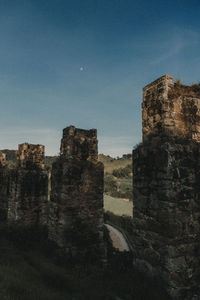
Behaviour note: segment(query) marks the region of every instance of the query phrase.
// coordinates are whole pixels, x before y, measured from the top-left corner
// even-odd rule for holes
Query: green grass
[[[132,212],[133,208],[132,202],[128,202],[121,200],[118,198],[114,198],[110,196],[106,195],[104,195],[104,209],[105,211],[109,211],[116,215],[121,216],[123,215],[132,216]]]
[[[39,228],[28,228],[21,226],[8,226],[0,224],[0,299],[3,300],[116,300],[117,297],[126,300],[161,300],[169,299],[158,283],[149,280],[132,268],[132,259],[130,255],[113,252],[112,247],[109,252],[108,257],[108,266],[104,269],[94,263],[90,264],[85,261],[81,263],[75,260],[67,260],[65,255],[54,245],[47,239],[47,231]]]

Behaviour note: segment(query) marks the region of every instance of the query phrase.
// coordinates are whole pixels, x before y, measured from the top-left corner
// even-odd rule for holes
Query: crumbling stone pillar
[[[49,222],[49,237],[53,240],[68,253],[74,254],[86,251],[99,251],[102,242],[103,226],[103,164],[98,162],[97,141],[97,134],[96,130],[86,130],[78,129],[73,126],[63,129],[63,137],[61,141],[61,154],[57,161],[52,165],[51,188],[50,215]]]
[[[0,221],[7,221],[8,202],[8,170],[6,166],[6,156],[4,153],[0,152]]]
[[[5,167],[6,165],[6,157],[5,153],[1,152],[0,153],[0,167]]]
[[[48,182],[48,176],[47,171],[44,170],[44,146],[40,145],[34,145],[25,143],[20,145],[17,153],[18,161],[18,168],[10,170],[9,181],[8,213],[8,221],[17,221],[22,223],[31,225],[46,224],[47,222],[47,212]]]
[[[179,84],[174,84],[172,76],[165,75],[143,89],[143,143],[133,151],[133,205],[134,238],[135,242],[134,253],[135,258],[134,263],[140,270],[152,276],[162,279],[167,290],[174,299],[198,299],[200,295],[199,285],[200,281],[200,177],[200,126],[200,96],[197,86],[186,87]]]
[[[40,169],[44,169],[45,155],[45,147],[42,145],[36,145],[25,143],[19,145],[19,148],[17,152],[17,156],[19,167],[23,168],[32,169],[36,169],[36,168]]]

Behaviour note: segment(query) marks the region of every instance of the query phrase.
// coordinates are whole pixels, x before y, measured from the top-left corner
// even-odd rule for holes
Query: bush
[[[113,170],[112,175],[118,178],[127,178],[131,177],[132,167],[130,163],[129,165],[128,165],[124,168],[115,169]]]
[[[113,175],[107,174],[105,174],[104,179],[104,190],[105,194],[109,195],[113,197],[120,198],[126,198],[132,200],[132,177],[124,178],[124,177],[116,179]]]
[[[104,179],[104,192],[111,195],[113,193],[117,191],[117,182],[114,177],[114,176],[109,174],[105,174]]]

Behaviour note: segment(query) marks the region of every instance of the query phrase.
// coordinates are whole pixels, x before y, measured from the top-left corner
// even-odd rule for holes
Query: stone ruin
[[[65,128],[63,131],[63,138],[61,139],[61,143],[60,152],[61,156],[66,158],[68,159],[72,158],[76,158],[78,160],[88,160],[96,162],[98,159],[98,148],[97,133],[96,129],[86,130],[81,129],[77,129],[73,126],[72,126]]]
[[[199,299],[200,293],[199,285],[200,281],[200,168],[200,85],[184,86],[178,82],[174,83],[172,76],[166,75],[146,86],[143,90],[142,116],[143,120],[143,143],[133,150],[133,219],[135,244],[134,249],[134,263],[137,268],[146,273],[161,280],[172,298],[179,299]]]
[[[44,146],[40,145],[34,145],[26,143],[20,144],[17,152],[18,166],[10,169],[6,165],[6,159],[5,154],[0,152],[0,221],[11,223],[15,222],[26,225],[48,225],[49,233],[49,238],[54,241],[67,252],[74,253],[80,252],[80,239],[85,249],[89,249],[98,253],[101,248],[104,252],[103,239],[103,181],[104,171],[103,164],[98,161],[98,150],[97,132],[95,129],[89,130],[82,130],[71,126],[63,130],[63,137],[61,143],[61,149],[60,156],[53,165],[52,170],[52,175],[44,168],[45,164]]]
[[[63,129],[63,137],[61,141],[60,156],[52,166],[51,189],[49,224],[49,237],[65,250],[68,253],[73,256],[78,250],[78,242],[84,244],[83,239],[88,240],[84,249],[99,251],[103,242],[103,183],[104,171],[103,164],[98,161],[97,138],[97,134],[96,130],[86,130],[78,129],[73,126]],[[90,239],[88,234],[92,232]],[[81,241],[78,240],[80,237]],[[77,236],[77,234],[82,236]]]
[[[0,220],[8,222],[18,222],[22,224],[29,225],[47,224],[48,213],[47,193],[48,195],[48,174],[46,170],[44,170],[44,146],[40,145],[34,145],[26,143],[20,145],[17,152],[18,164],[17,168],[9,169],[6,165],[6,158],[5,154],[0,152]]]
[[[8,186],[8,171],[6,167],[6,156],[4,153],[0,152],[0,220],[4,221],[7,220],[8,202],[7,188]]]
[[[44,169],[45,161],[45,152],[44,148],[46,148],[42,145],[36,145],[25,143],[19,145],[19,148],[17,152],[17,156],[19,167],[23,168],[32,169],[40,168],[38,169]]]
[[[24,144],[20,144],[17,153],[18,163],[18,167],[9,171],[8,186],[8,222],[17,221],[27,225],[47,224],[48,212],[47,202],[48,186],[48,172],[44,168],[44,146],[40,145],[36,145],[25,143]]]
[[[1,168],[6,166],[6,157],[5,153],[0,152],[0,166]]]

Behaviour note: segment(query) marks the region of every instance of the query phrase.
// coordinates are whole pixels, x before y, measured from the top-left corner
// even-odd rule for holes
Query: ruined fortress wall
[[[5,153],[1,152],[0,153],[0,166],[1,168],[6,166],[6,157]]]
[[[88,160],[97,161],[98,159],[98,148],[97,133],[96,129],[86,130],[75,128],[74,126],[70,126],[68,127],[63,129],[63,137],[61,141],[61,145],[60,150],[61,156],[62,156],[69,159],[71,158],[75,158],[78,160]]]
[[[175,137],[179,137],[187,139],[193,139],[200,142],[200,97],[194,93],[188,92],[187,89],[181,89],[181,85],[174,83],[172,75],[165,75],[143,88],[142,118],[143,122],[143,141],[146,141],[152,138],[152,136],[166,136],[170,135]]]
[[[17,152],[18,166],[22,168],[26,168],[30,169],[31,168],[35,169],[37,167],[41,169],[44,169],[45,156],[44,155],[44,146],[42,145],[36,145],[25,143],[21,144],[20,144]]]
[[[40,145],[30,145],[26,143],[19,146],[18,154],[19,166],[17,169],[11,170],[9,171],[8,194],[8,221],[18,221],[24,224],[43,224],[47,223],[47,214],[48,206],[47,208],[48,185],[48,176],[47,171],[43,170],[44,164],[44,146]]]
[[[8,202],[8,189],[7,191],[8,183],[8,174],[9,174],[8,170],[6,166],[6,156],[4,153],[0,152],[0,221],[5,221],[7,220]]]
[[[199,202],[200,196],[200,146],[195,143],[182,143],[167,142],[161,143],[159,142],[140,147],[133,152],[133,171],[134,177],[133,188],[134,205],[133,216],[135,235],[135,249],[136,265],[145,272],[163,279],[170,294],[174,296],[179,295],[180,299],[186,299],[187,289],[191,292],[199,285],[200,267],[200,242],[199,238],[200,226],[200,206]]]
[[[172,77],[166,76],[159,79],[144,89],[143,116],[143,143],[133,151],[133,210],[135,265],[142,271],[163,280],[166,288],[172,297],[178,299],[191,299],[196,295],[200,296],[199,284],[200,276],[200,242],[199,238],[200,226],[200,147],[198,141],[198,101],[198,97],[187,98],[174,90],[170,79],[170,84],[164,85],[164,90],[169,92],[164,94],[161,86]],[[160,98],[152,91],[157,85],[162,89]],[[148,88],[152,88],[147,100],[147,94]],[[176,95],[174,99],[171,98],[174,93]]]
[[[49,227],[49,237],[71,254],[81,251],[85,240],[84,251],[89,250],[96,251],[100,249],[100,244],[102,243],[103,227],[103,177],[104,173],[103,164],[97,161],[97,142],[96,131],[92,130],[88,131],[85,130],[75,129],[72,125],[64,130],[63,138],[61,142],[61,156],[53,165],[52,169],[51,194],[50,208]],[[64,149],[68,149],[65,153]]]
[[[29,170],[18,168],[18,169],[10,171],[9,178],[9,186],[8,217],[8,221],[17,221],[23,224],[28,225],[47,224],[47,205],[48,181],[47,172],[43,170]]]

